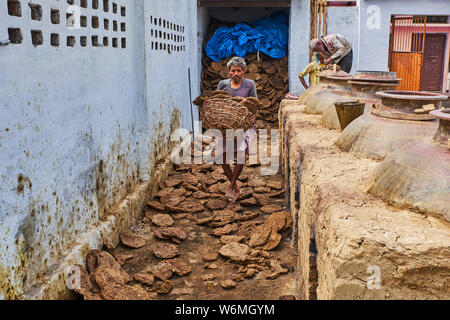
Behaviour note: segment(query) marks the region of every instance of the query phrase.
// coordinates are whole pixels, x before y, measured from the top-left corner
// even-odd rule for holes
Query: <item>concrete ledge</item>
[[[19,299],[26,300],[42,300],[75,299],[74,294],[66,287],[66,282],[69,271],[76,264],[84,265],[87,252],[92,249],[100,249],[106,243],[110,244],[114,246],[118,244],[120,232],[129,228],[136,220],[142,212],[147,202],[158,190],[160,182],[164,181],[172,167],[172,163],[169,155],[163,161],[156,165],[150,176],[152,180],[137,185],[132,192],[125,197],[121,202],[112,207],[103,219],[92,226],[88,231],[81,235],[68,251],[64,255],[59,263],[49,270],[45,276],[39,279],[29,290],[19,297]]]
[[[450,225],[438,219],[388,206],[380,199],[366,193],[369,176],[379,163],[369,159],[360,159],[337,148],[334,143],[340,133],[320,126],[321,116],[304,114],[301,106],[281,104],[280,120],[283,124],[283,157],[284,169],[289,187],[291,213],[297,220],[294,231],[298,233],[299,267],[298,282],[298,296],[303,299],[309,299],[310,261],[310,239],[315,237],[317,249],[317,266],[318,276],[317,299],[450,299]],[[296,202],[295,193],[300,193]]]

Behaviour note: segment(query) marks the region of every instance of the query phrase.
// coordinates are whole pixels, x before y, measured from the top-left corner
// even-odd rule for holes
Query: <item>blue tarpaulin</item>
[[[224,58],[227,58],[236,55],[244,58],[247,54],[259,51],[275,59],[280,59],[285,56],[288,44],[288,17],[285,13],[273,15],[272,17],[259,19],[252,24],[253,27],[243,23],[236,24],[234,27],[222,27],[217,29],[207,44],[205,50],[208,57],[217,62]]]

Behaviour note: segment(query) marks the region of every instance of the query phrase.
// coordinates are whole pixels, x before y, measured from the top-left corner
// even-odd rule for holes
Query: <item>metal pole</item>
[[[195,140],[194,129],[193,113],[192,100],[191,80],[190,72],[190,68],[188,68],[188,72],[189,90],[189,102],[190,106],[191,116],[192,132],[193,140]]]

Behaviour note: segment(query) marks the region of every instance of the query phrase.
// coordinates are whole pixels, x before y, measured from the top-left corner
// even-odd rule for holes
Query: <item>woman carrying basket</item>
[[[221,90],[226,91],[234,97],[239,96],[244,98],[251,97],[257,98],[257,90],[254,81],[243,77],[246,70],[246,64],[244,59],[239,57],[234,57],[226,64],[231,78],[219,82],[217,90]],[[240,190],[236,183],[239,176],[243,170],[244,164],[236,163],[232,171],[230,164],[226,164],[226,154],[232,150],[226,150],[226,143],[224,139],[223,144],[223,161],[222,166],[225,174],[230,182],[230,185],[226,191],[226,195],[233,204],[240,197]],[[238,153],[243,153],[248,154],[253,140],[256,134],[256,124],[253,127],[245,132],[243,142],[238,145],[234,142],[234,157],[236,158]],[[251,119],[254,123],[258,114],[256,112]],[[220,157],[222,154],[216,154],[216,157]]]

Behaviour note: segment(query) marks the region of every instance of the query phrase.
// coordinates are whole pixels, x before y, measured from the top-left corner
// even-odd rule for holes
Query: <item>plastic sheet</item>
[[[258,19],[252,25],[253,27],[243,23],[236,24],[234,27],[222,27],[217,29],[207,44],[205,50],[208,57],[217,62],[224,58],[227,58],[236,55],[244,58],[247,54],[259,51],[275,59],[280,59],[286,56],[288,41],[288,17],[283,13],[274,13],[273,17]]]

